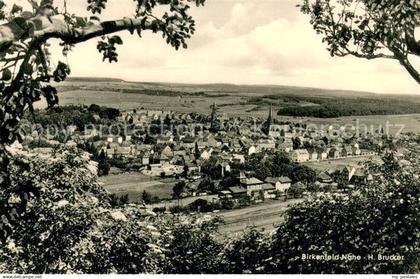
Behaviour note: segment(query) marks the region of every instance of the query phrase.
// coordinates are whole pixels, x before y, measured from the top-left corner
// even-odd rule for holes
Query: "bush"
[[[219,219],[203,215],[170,214],[155,214],[133,204],[122,205],[121,200],[111,196],[96,182],[96,165],[89,161],[89,155],[75,149],[59,148],[50,156],[32,154],[14,150],[9,153],[9,162],[4,164],[7,174],[0,187],[0,273],[119,273],[123,274],[144,273],[302,273],[415,273],[419,271],[420,201],[420,184],[416,168],[400,168],[397,161],[391,156],[384,156],[384,166],[369,166],[372,173],[377,173],[375,184],[344,194],[313,196],[288,210],[285,220],[271,237],[251,229],[233,239],[222,239],[218,231]],[[305,261],[301,254],[328,255],[348,255],[361,256],[362,260],[319,260]],[[403,260],[369,260],[370,254],[374,257],[396,255],[404,256]],[[174,207],[171,212],[187,213],[191,207]],[[156,208],[155,212],[165,212],[164,208]],[[417,163],[418,155],[411,157]],[[206,204],[199,201],[194,206]]]
[[[165,213],[166,211],[166,207],[159,207],[157,208],[153,208],[153,212],[158,213]]]
[[[165,255],[168,262],[165,267],[164,273],[181,274],[207,274],[220,273],[223,253],[224,244],[216,238],[217,234],[217,228],[219,220],[216,219],[209,222],[203,222],[199,221],[185,224],[182,221],[172,226],[173,230],[166,246],[166,251]]]
[[[73,149],[60,148],[50,156],[30,154],[19,150],[10,150],[7,168],[8,177],[0,186],[0,225],[2,233],[0,237],[0,273],[108,273],[112,272],[123,273],[160,272],[153,264],[158,257],[150,256],[160,249],[151,248],[151,244],[156,243],[153,232],[143,220],[147,217],[139,208],[130,209],[126,207],[118,209],[111,208],[109,195],[96,181],[96,165],[89,160],[89,154]]]
[[[382,175],[375,180],[376,184],[346,195],[330,195],[306,201],[291,208],[284,223],[280,225],[275,236],[272,251],[273,265],[270,272],[277,273],[414,273],[419,271],[420,233],[420,185],[418,177],[399,168],[396,163],[386,159],[381,171]],[[360,256],[362,260],[329,260],[325,259],[306,261],[302,258],[302,254],[329,255],[349,255]],[[388,256],[395,255],[404,256],[402,260],[377,260],[378,255]],[[369,255],[373,255],[375,259],[368,259]]]
[[[266,273],[266,264],[270,259],[270,249],[271,241],[269,236],[263,234],[254,228],[245,231],[243,235],[234,240],[227,241],[224,252],[224,259],[225,265],[221,271],[225,273],[242,274],[240,273],[259,274]]]

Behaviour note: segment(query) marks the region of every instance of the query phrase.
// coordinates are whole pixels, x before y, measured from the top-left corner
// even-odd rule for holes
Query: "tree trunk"
[[[416,80],[419,85],[420,83],[420,75],[418,71],[414,68],[408,60],[408,59],[404,57],[405,58],[399,59],[399,61],[400,63],[414,79],[415,80]]]

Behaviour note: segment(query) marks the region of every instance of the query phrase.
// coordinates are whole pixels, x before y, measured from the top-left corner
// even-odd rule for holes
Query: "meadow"
[[[315,161],[300,163],[307,166],[317,171],[322,171],[331,170],[333,171],[339,168],[348,166],[351,167],[357,168],[367,162],[373,162],[380,163],[382,162],[380,156],[376,155],[369,155],[371,156],[349,157],[330,160],[319,161]]]
[[[175,180],[169,178],[167,179],[158,179],[138,173],[126,173],[113,175],[109,175],[104,177],[99,178],[99,181],[103,186],[106,189],[110,192],[118,196],[128,195],[129,201],[132,202],[139,202],[141,198],[143,191],[146,191],[153,196],[157,196],[161,199],[170,199],[172,196],[172,189],[175,184]]]
[[[154,83],[136,83],[110,79],[79,79],[75,78],[59,84],[59,96],[61,105],[78,104],[94,104],[118,108],[124,110],[144,108],[149,109],[161,109],[187,113],[192,112],[209,114],[213,103],[216,102],[220,114],[245,118],[258,117],[263,118],[267,117],[270,105],[274,105],[272,110],[276,111],[286,107],[301,107],[302,111],[309,107],[319,106],[329,102],[345,107],[354,104],[362,104],[364,98],[372,106],[376,105],[399,103],[399,114],[386,114],[386,111],[382,110],[380,115],[356,115],[326,118],[304,116],[300,117],[284,115],[274,115],[278,121],[289,121],[315,125],[344,125],[365,128],[374,131],[389,126],[392,133],[398,132],[403,127],[402,132],[411,132],[418,133],[420,129],[420,96],[412,95],[382,95],[364,92],[333,90],[283,86],[244,86],[224,84],[198,85]],[[39,108],[46,106],[41,101],[35,105]],[[404,108],[408,108],[405,114]]]

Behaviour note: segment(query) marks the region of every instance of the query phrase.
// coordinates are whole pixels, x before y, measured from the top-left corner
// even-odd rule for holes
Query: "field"
[[[138,173],[123,173],[125,174],[111,175],[99,178],[99,182],[103,184],[103,187],[113,194],[120,196],[128,194],[129,200],[131,202],[139,201],[140,198],[143,191],[147,191],[149,193],[153,196],[156,196],[162,199],[170,199],[172,195],[172,189],[175,183],[175,181],[171,179],[157,179]]]
[[[362,164],[367,161],[372,162],[376,162],[380,163],[381,161],[380,156],[375,155],[373,156],[367,156],[353,157],[343,158],[331,160],[320,161],[308,162],[300,163],[307,166],[315,170],[319,171],[334,170],[338,168],[347,166],[354,167],[356,168]]]
[[[272,200],[256,205],[244,208],[232,210],[225,210],[215,213],[210,213],[210,215],[223,217],[224,222],[219,229],[222,235],[241,232],[246,228],[252,226],[267,232],[271,232],[283,219],[284,213],[289,205],[299,202],[301,200],[294,200],[282,201]],[[130,202],[139,201],[142,192],[145,190],[153,195],[169,199],[172,193],[173,181],[165,179],[166,180],[157,179],[136,173],[124,173],[126,174],[112,175],[101,177],[100,181],[107,190],[119,196],[128,194]],[[218,195],[207,195],[205,196],[190,197],[179,200],[179,204],[184,206],[189,204],[198,199],[203,199],[212,202]],[[170,200],[147,206],[151,208],[162,207],[172,207],[178,205],[178,200]]]
[[[360,98],[366,98],[370,100],[379,100],[386,99],[388,103],[397,100],[406,103],[411,103],[414,108],[420,110],[420,96],[410,95],[381,95],[370,93],[281,86],[242,86],[222,84],[202,85],[169,84],[155,83],[134,83],[117,80],[97,80],[73,79],[59,85],[59,96],[61,105],[76,104],[95,104],[118,108],[124,110],[137,108],[156,109],[162,109],[188,113],[192,112],[209,114],[213,103],[217,103],[220,113],[244,118],[257,117],[267,117],[270,104],[273,104],[274,110],[280,109],[284,104],[297,105],[303,108],[316,105],[317,100],[331,99],[336,100],[342,99],[351,102],[353,97],[356,103],[360,103]],[[402,132],[412,132],[416,133],[420,131],[420,113],[413,113],[409,114],[385,115],[350,116],[331,118],[299,117],[280,115],[274,117],[280,121],[291,121],[314,125],[318,127],[332,125],[345,125],[354,127],[362,133],[366,130],[372,132],[388,126],[391,133],[399,132],[403,127]],[[39,108],[45,107],[45,103],[40,102],[35,105]]]

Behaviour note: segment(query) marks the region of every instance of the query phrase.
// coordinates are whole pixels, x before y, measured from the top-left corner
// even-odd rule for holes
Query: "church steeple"
[[[270,104],[270,108],[269,115],[267,121],[269,124],[270,125],[271,125],[273,120],[272,117],[273,110],[271,102]]]
[[[211,107],[212,108],[211,119],[212,122],[216,120],[217,118],[217,105],[215,101]]]
[[[263,132],[267,135],[269,135],[270,130],[271,126],[273,123],[273,111],[272,104],[270,104],[270,108],[268,117],[266,121],[263,126]]]
[[[210,118],[211,124],[210,131],[213,132],[217,132],[218,128],[219,124],[218,126],[217,111],[217,105],[215,101],[211,107],[212,109],[211,116],[211,120]]]

